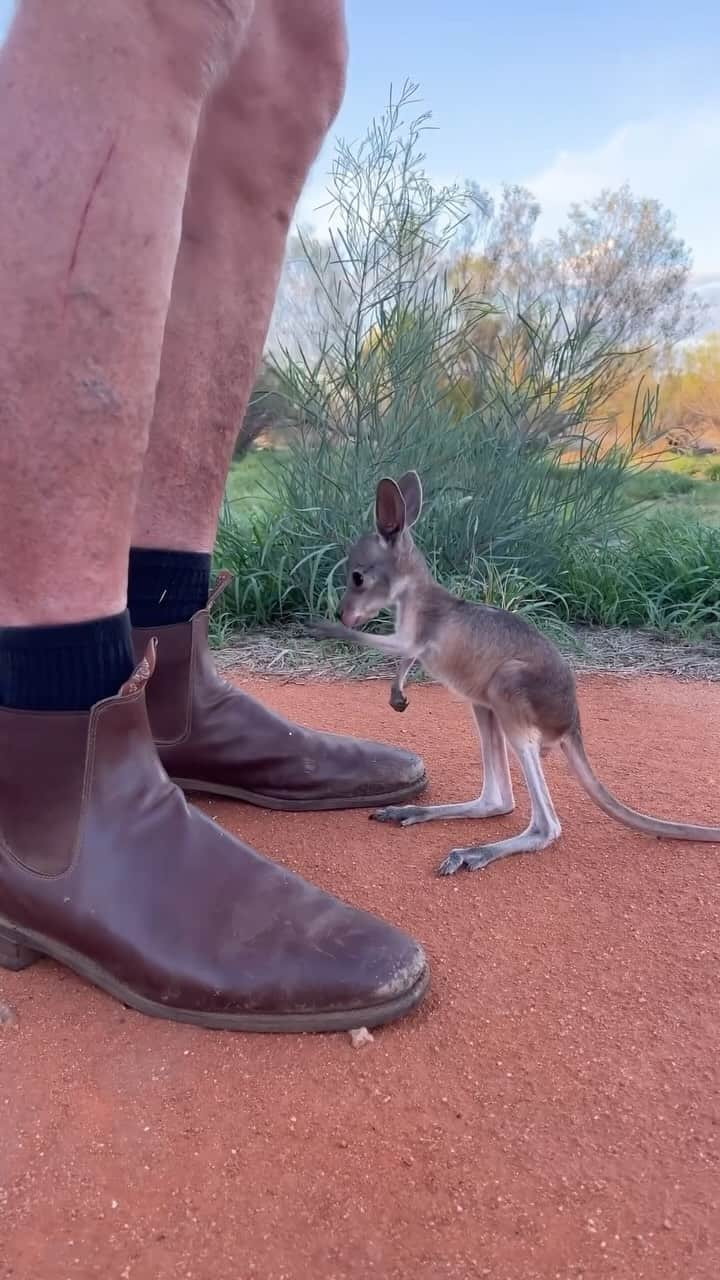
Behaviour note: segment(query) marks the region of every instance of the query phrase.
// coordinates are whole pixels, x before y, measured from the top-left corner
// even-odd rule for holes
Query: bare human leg
[[[131,0],[96,4],[89,0],[23,0],[2,56],[0,75],[0,199],[3,211],[1,272],[3,307],[0,377],[5,392],[0,407],[0,544],[3,549],[0,614],[3,626],[80,622],[124,609],[131,524],[147,441],[180,232],[180,220],[190,160],[204,96],[211,83],[208,68],[231,56],[250,12],[250,0],[226,6],[230,16],[221,22],[218,7],[186,0],[152,4]],[[168,40],[179,50],[172,65],[167,58]]]
[[[262,0],[257,4],[247,41],[225,81],[205,104],[193,157],[149,446],[145,461],[133,539],[133,546],[210,552],[214,544],[218,516],[232,452],[262,352],[281,269],[288,230],[305,178],[340,104],[344,86],[346,51],[342,8],[338,0]]]
[[[77,627],[99,628],[122,615],[131,518],[147,435],[191,153],[206,91],[235,57],[250,13],[250,0],[59,0],[25,0],[0,59],[0,179],[3,204],[0,251],[3,405],[0,481],[0,965],[20,969],[50,955],[141,1012],[216,1027],[257,1030],[328,1030],[390,1020],[417,1004],[427,984],[424,956],[410,938],[336,901],[234,840],[188,805],[160,767],[147,720],[145,697],[155,666],[155,644],[149,641],[135,670],[99,701],[57,711],[39,700],[32,711],[20,696],[56,662],[56,646],[79,672],[101,643],[78,650]]]
[[[138,654],[153,634],[159,637],[158,677],[148,693],[151,721],[166,769],[188,790],[207,791],[277,808],[340,808],[409,798],[424,786],[424,768],[418,757],[397,749],[311,732],[276,717],[245,695],[220,685],[207,648],[207,600],[211,550],[234,443],[262,352],[292,215],[306,175],[339,105],[343,90],[346,50],[341,0],[259,0],[246,42],[230,72],[205,105],[192,162],[181,241],[165,335],[157,397],[135,521],[128,592]]]

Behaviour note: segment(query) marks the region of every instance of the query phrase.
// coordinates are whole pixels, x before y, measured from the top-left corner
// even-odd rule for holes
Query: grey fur
[[[541,757],[559,744],[571,769],[590,797],[605,813],[629,827],[652,836],[720,843],[720,828],[660,820],[632,809],[618,801],[595,777],[584,750],[573,673],[556,646],[517,614],[461,600],[435,582],[409,531],[422,507],[422,486],[416,472],[409,472],[398,481],[381,479],[376,492],[376,529],[360,537],[348,553],[348,584],[339,609],[340,623],[317,623],[312,631],[397,656],[399,660],[389,704],[399,712],[408,706],[403,683],[415,662],[472,707],[478,728],[483,761],[484,783],[480,797],[464,804],[388,807],[371,815],[375,820],[403,825],[448,818],[482,818],[512,812],[514,802],[507,760],[507,743],[513,748],[531,799],[531,822],[521,835],[490,844],[453,849],[438,870],[448,875],[463,867],[477,870],[511,854],[541,850],[558,839],[561,829],[543,773]],[[389,606],[395,613],[395,632],[390,636],[376,636],[355,630]]]

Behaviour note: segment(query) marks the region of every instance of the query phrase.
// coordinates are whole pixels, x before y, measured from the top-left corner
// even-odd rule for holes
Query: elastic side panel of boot
[[[46,875],[60,874],[70,865],[76,845],[82,808],[89,719],[88,713],[38,713],[0,709],[0,835],[7,851],[19,862],[31,870]]]
[[[151,636],[156,636],[158,643],[156,668],[146,690],[147,707],[154,740],[161,746],[169,746],[182,742],[189,734],[191,710],[191,676],[194,628],[197,624],[198,619],[192,623],[185,623],[152,629],[134,629],[133,641],[136,657],[141,657]]]

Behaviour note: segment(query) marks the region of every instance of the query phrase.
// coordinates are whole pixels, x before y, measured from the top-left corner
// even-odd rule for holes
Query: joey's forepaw
[[[305,631],[314,638],[321,639],[331,638],[340,639],[347,637],[347,630],[342,624],[333,622],[328,620],[313,620],[305,625]]]

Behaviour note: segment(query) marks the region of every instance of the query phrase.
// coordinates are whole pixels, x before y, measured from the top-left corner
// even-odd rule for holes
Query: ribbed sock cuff
[[[210,554],[158,549],[132,548],[130,552],[128,583],[128,606],[133,626],[143,628],[161,627],[189,621],[195,614],[206,607],[208,599],[211,567]]]
[[[0,707],[40,711],[72,711],[87,710],[103,699],[115,695],[134,669],[129,613],[124,611],[118,615],[88,622],[48,627],[22,627],[0,628]]]

